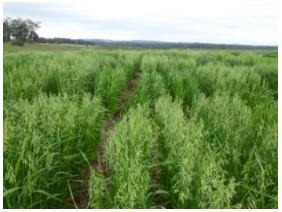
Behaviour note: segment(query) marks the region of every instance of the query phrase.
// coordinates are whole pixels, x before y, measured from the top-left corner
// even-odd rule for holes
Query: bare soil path
[[[140,79],[141,71],[137,70],[129,81],[126,88],[122,94],[120,98],[120,102],[115,112],[105,121],[103,129],[101,135],[96,157],[91,163],[92,168],[96,170],[105,175],[107,171],[107,167],[105,159],[105,146],[110,136],[113,132],[116,125],[121,119],[124,113],[126,108],[130,102],[131,97],[133,96],[137,89],[139,80]],[[85,171],[82,177],[83,182],[80,188],[73,194],[73,199],[72,197],[68,197],[65,202],[65,208],[75,208],[74,201],[78,208],[87,208],[88,200],[88,183],[90,176],[90,169]]]

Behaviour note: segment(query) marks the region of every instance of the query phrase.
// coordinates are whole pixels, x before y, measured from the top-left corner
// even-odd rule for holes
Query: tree
[[[39,40],[39,36],[38,35],[35,31],[31,31],[28,36],[27,39],[29,41],[33,42],[34,41],[38,41]]]
[[[13,40],[13,44],[19,45],[23,45],[25,43],[24,42],[28,41],[32,42],[37,40],[38,38],[36,31],[40,26],[40,22],[35,22],[29,19],[16,18],[16,19],[7,18],[3,23],[6,29],[6,33],[4,39],[5,40],[9,41],[11,37]]]
[[[10,27],[11,18],[8,17],[4,19],[3,26],[3,40],[4,42],[9,41],[10,41],[11,34]]]
[[[33,22],[32,20],[28,19],[26,21],[28,29],[29,29],[28,32],[26,39],[28,41],[37,41],[39,37],[35,30],[37,30],[40,26],[40,22]]]

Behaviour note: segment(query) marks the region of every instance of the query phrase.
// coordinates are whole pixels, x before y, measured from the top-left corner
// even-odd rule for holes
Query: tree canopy
[[[27,41],[34,41],[38,40],[39,37],[36,31],[40,26],[40,22],[35,22],[29,19],[27,19],[17,18],[15,19],[8,17],[4,19],[3,26],[3,38],[4,42],[12,40],[13,43],[18,45],[22,45]]]

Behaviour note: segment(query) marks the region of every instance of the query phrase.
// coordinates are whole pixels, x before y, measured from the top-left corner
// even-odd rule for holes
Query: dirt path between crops
[[[113,132],[116,125],[121,119],[124,113],[126,108],[130,102],[131,97],[133,96],[137,89],[139,80],[141,75],[141,71],[137,70],[129,81],[126,88],[122,94],[120,98],[120,102],[115,112],[105,121],[103,129],[98,147],[97,154],[96,158],[91,162],[92,168],[96,170],[105,175],[106,175],[107,171],[107,167],[105,159],[105,147],[108,140],[110,136]],[[90,169],[86,170],[82,177],[83,182],[81,186],[74,192],[73,197],[68,197],[65,202],[65,208],[74,208],[76,203],[76,208],[87,208],[88,202],[88,183],[90,176]]]
[[[96,169],[102,173],[105,173],[107,168],[106,165],[104,154],[105,148],[104,150],[105,145],[108,140],[108,139],[113,132],[116,124],[120,121],[123,115],[125,109],[127,105],[128,105],[131,98],[134,94],[137,89],[140,76],[140,71],[136,71],[134,75],[130,81],[128,83],[127,88],[123,93],[120,99],[120,103],[118,107],[114,113],[106,122],[104,126],[104,129],[102,133],[99,145],[98,152],[98,156],[96,161],[94,161],[93,165]]]

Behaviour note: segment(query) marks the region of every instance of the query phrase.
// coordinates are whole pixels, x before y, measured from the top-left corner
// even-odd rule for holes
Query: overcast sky
[[[152,40],[182,42],[195,42],[241,44],[270,45],[278,45],[278,0],[137,0],[96,0],[88,1],[79,0],[73,1],[23,2],[4,2],[4,16],[30,18],[33,20],[41,22],[41,27],[38,31],[40,36],[45,37],[88,38],[108,39],[117,40]]]

